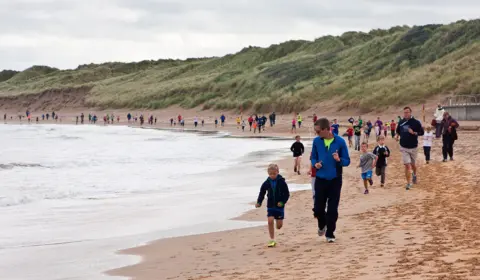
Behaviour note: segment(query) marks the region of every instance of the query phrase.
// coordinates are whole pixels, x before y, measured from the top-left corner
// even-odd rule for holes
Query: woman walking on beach
[[[458,139],[457,130],[459,126],[458,122],[450,116],[448,112],[443,113],[443,119],[441,123],[441,128],[443,144],[442,150],[443,156],[443,162],[447,162],[447,155],[449,156],[451,161],[453,161],[453,146],[454,142]]]

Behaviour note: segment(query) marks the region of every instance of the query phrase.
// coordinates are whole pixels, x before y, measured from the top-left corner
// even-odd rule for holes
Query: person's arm
[[[294,153],[294,149],[295,143],[293,143],[290,149],[292,153],[293,151]]]
[[[260,207],[261,206],[265,196],[267,189],[267,184],[264,182],[261,187],[257,200],[257,207]]]
[[[376,163],[378,159],[378,156],[372,154],[373,161],[372,164],[372,168],[375,168],[376,167]]]
[[[452,119],[451,126],[457,129],[459,127],[459,123],[454,119]]]
[[[301,153],[303,155],[305,150],[304,147],[303,143],[300,143]]]
[[[315,164],[318,163],[318,156],[316,144],[316,143],[315,139],[313,142],[311,154],[311,164],[314,168],[315,166]]]
[[[287,185],[286,181],[284,181],[284,186],[285,190],[284,188],[285,196],[283,203],[282,201],[283,205],[284,207],[285,205],[288,201],[290,196],[289,188],[288,187],[288,183]]]
[[[376,146],[373,151],[374,156],[375,155],[378,155],[378,146]]]
[[[340,162],[341,166],[346,167],[350,165],[350,158],[347,145],[346,146],[346,142],[342,141],[342,144],[339,151]]]
[[[389,157],[390,155],[390,151],[388,147],[386,145],[385,147],[387,154],[386,153],[385,157]]]
[[[421,121],[417,121],[417,131],[416,131],[418,136],[423,136],[424,134],[424,128],[423,128],[421,123],[419,122]]]

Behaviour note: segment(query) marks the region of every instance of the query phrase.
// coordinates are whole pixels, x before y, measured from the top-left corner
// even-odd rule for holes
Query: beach
[[[193,234],[177,233],[170,236],[187,235],[180,237],[156,236],[152,234],[140,242],[124,242],[122,247],[128,249],[119,251],[118,259],[127,258],[130,263],[123,267],[107,271],[108,275],[126,277],[133,279],[276,279],[281,277],[289,279],[480,279],[480,248],[479,235],[480,223],[477,218],[480,214],[479,184],[477,163],[480,158],[480,152],[477,148],[479,132],[462,130],[455,145],[455,162],[441,163],[441,140],[437,140],[432,151],[433,159],[431,164],[425,165],[419,148],[419,184],[409,191],[405,191],[403,169],[397,143],[389,138],[386,144],[393,150],[387,171],[387,184],[381,189],[377,179],[368,197],[364,195],[359,172],[355,167],[359,154],[351,149],[352,165],[345,169],[337,230],[337,244],[328,244],[316,234],[316,222],[312,214],[312,196],[310,190],[293,192],[286,209],[285,227],[277,235],[278,246],[273,249],[267,248],[266,208],[254,209],[253,204],[263,179],[267,177],[265,168],[268,161],[259,161],[270,153],[261,154],[252,161],[259,171],[257,182],[252,182],[250,199],[245,196],[244,212],[232,220],[233,224],[240,223],[237,229],[207,227],[202,230],[205,234]],[[302,161],[302,175],[297,175],[292,171],[293,160],[291,156],[278,154],[272,158],[281,167],[281,172],[291,184],[310,184],[310,176],[306,174],[310,166],[308,156],[312,136],[311,121],[305,116],[304,128],[294,133],[290,132],[288,116],[283,116],[273,129],[268,127],[262,137],[291,138],[297,133],[306,139],[307,149]],[[235,137],[252,138],[252,133],[242,133],[230,119],[226,127],[217,129]],[[199,132],[190,123],[185,130],[170,126],[164,119],[156,125],[148,127],[179,132]],[[203,130],[216,130],[209,123]],[[248,175],[238,174],[240,180],[244,180]],[[140,243],[149,241],[145,246]],[[219,207],[215,211],[224,211]]]

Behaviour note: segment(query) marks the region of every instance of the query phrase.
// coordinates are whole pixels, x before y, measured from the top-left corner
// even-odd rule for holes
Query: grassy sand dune
[[[160,109],[176,105],[186,108],[196,108],[220,110],[253,110],[258,112],[274,110],[283,113],[305,110],[315,103],[335,98],[339,110],[356,108],[363,112],[371,111],[374,107],[421,103],[433,96],[445,94],[480,94],[480,19],[468,21],[460,21],[447,25],[430,25],[410,27],[396,27],[386,30],[373,30],[368,33],[358,32],[347,32],[340,36],[325,36],[312,41],[290,41],[264,48],[246,47],[238,53],[221,57],[178,60],[154,60],[131,63],[110,63],[82,65],[72,70],[61,70],[45,66],[34,66],[21,72],[9,71],[0,71],[0,97],[42,93],[46,91],[61,91],[65,89],[92,88],[85,96],[82,106],[111,108],[137,108]]]

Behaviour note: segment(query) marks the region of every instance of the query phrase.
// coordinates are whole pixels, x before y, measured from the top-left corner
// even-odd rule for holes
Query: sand
[[[236,219],[255,221],[265,221],[265,226],[238,230],[159,240],[144,246],[125,250],[119,253],[141,255],[142,263],[106,272],[111,275],[124,276],[139,280],[186,279],[369,279],[480,279],[480,174],[478,164],[480,157],[479,140],[480,132],[461,131],[455,146],[455,162],[441,163],[441,141],[436,141],[432,151],[433,161],[428,165],[424,164],[423,155],[419,155],[419,184],[409,191],[404,190],[403,170],[397,143],[388,138],[387,144],[393,152],[387,170],[387,185],[381,189],[377,179],[369,195],[364,195],[358,171],[355,167],[359,154],[351,150],[352,165],[345,169],[344,182],[336,234],[338,241],[334,244],[327,244],[324,239],[316,236],[316,221],[313,217],[311,191],[294,192],[286,208],[285,226],[277,235],[278,246],[272,249],[266,248],[268,233],[266,225],[266,208],[254,209]],[[308,168],[308,157],[303,157],[303,175],[295,175],[292,171],[292,158],[279,160],[282,173],[290,182],[309,183]],[[294,137],[289,131],[290,116],[280,116],[277,127],[268,129],[262,136]],[[228,123],[227,127],[219,129],[240,136],[251,137],[253,133],[240,131],[235,124]],[[174,110],[157,115],[163,120],[155,127],[169,129],[168,119],[175,114]],[[296,132],[305,138],[312,137],[311,121],[304,113],[306,127]],[[76,112],[64,113],[62,123],[71,123]],[[204,129],[216,130],[210,122]],[[123,112],[121,125],[126,125]],[[252,195],[252,203],[257,194]]]
[[[480,184],[478,162],[480,155],[477,132],[461,132],[456,146],[455,162],[441,163],[441,141],[435,142],[432,152],[433,160],[429,165],[424,164],[423,155],[419,155],[419,184],[409,191],[404,190],[404,175],[397,143],[390,139],[386,141],[393,152],[387,172],[387,185],[381,189],[377,179],[369,195],[364,195],[358,171],[354,166],[358,161],[359,153],[351,151],[352,165],[345,169],[344,182],[339,212],[340,216],[337,226],[337,243],[329,244],[316,235],[316,221],[312,215],[312,200],[310,190],[293,193],[286,209],[285,227],[277,235],[278,246],[273,249],[265,248],[269,237],[266,225],[254,228],[159,240],[145,246],[125,250],[120,254],[133,254],[142,256],[143,260],[140,264],[109,271],[110,275],[125,276],[140,280],[177,279],[395,279],[480,279]],[[279,160],[282,171],[289,181],[308,183],[310,179],[307,174],[296,175],[291,171],[292,159]],[[255,221],[265,221],[266,210],[262,208],[253,210],[236,219]],[[307,172],[308,160],[305,156],[302,169]],[[287,128],[283,126],[283,135],[288,135]],[[256,197],[256,193],[252,195],[252,203]]]

